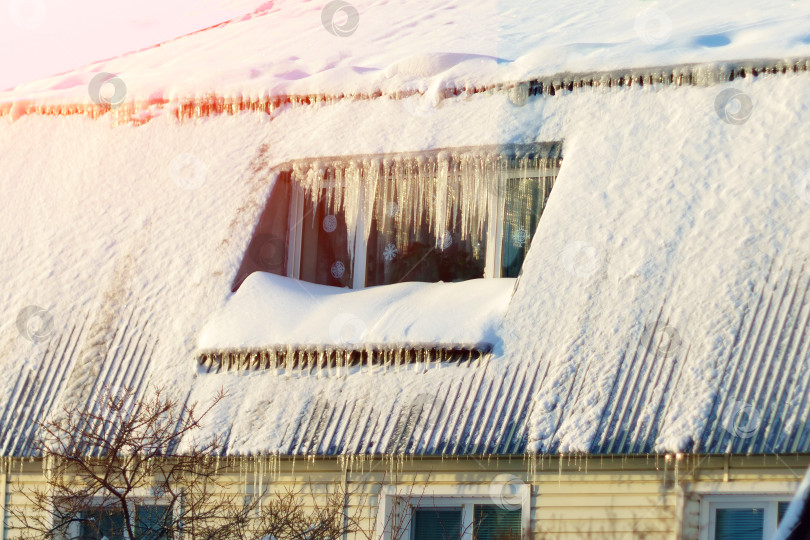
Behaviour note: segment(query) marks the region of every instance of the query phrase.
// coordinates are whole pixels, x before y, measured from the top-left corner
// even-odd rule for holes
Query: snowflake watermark
[[[44,0],[10,0],[8,4],[8,14],[13,23],[19,27],[28,30],[34,30],[40,28],[44,24],[47,17],[48,11],[47,5]]]
[[[332,275],[335,279],[339,279],[343,277],[346,269],[345,264],[341,261],[335,261],[331,266],[330,270]]]
[[[327,233],[331,233],[335,231],[337,227],[337,220],[336,216],[332,215],[327,215],[323,220],[322,224],[323,230]]]
[[[808,169],[796,177],[793,182],[794,191],[799,198],[805,203],[810,204],[810,169]]]
[[[385,261],[390,262],[394,260],[398,254],[398,250],[395,244],[390,243],[385,246],[383,253],[383,257]]]
[[[123,80],[114,74],[103,72],[97,74],[93,77],[88,85],[88,93],[92,102],[97,105],[108,106],[115,109],[123,103],[127,93],[127,87]]]
[[[386,214],[387,216],[392,218],[396,217],[399,212],[399,206],[397,202],[389,202],[386,206]]]
[[[321,13],[322,24],[327,31],[333,35],[339,37],[346,37],[350,36],[357,30],[360,18],[358,10],[352,5],[342,0],[333,0],[324,7]]]
[[[190,153],[181,153],[173,158],[169,165],[169,174],[173,182],[180,188],[190,190],[195,190],[201,187],[205,183],[207,176],[207,167],[204,161],[194,154]]]
[[[649,350],[656,356],[660,355],[665,358],[675,356],[681,349],[683,342],[679,331],[673,326],[665,324],[646,326],[642,339],[642,347],[649,346]]]
[[[279,237],[275,235],[265,234],[258,234],[251,244],[249,250],[249,254],[252,260],[262,269],[273,269],[277,268],[283,264],[286,247],[284,241]]]
[[[731,410],[724,416],[724,428],[735,437],[747,439],[754,436],[758,431],[762,422],[761,414],[755,406],[749,403],[738,401],[733,403]]]
[[[672,22],[669,16],[665,12],[655,8],[649,8],[642,11],[636,16],[634,25],[636,33],[641,40],[651,45],[661,45],[670,39],[672,32]]]
[[[530,234],[524,229],[521,228],[514,231],[512,235],[512,242],[514,247],[518,248],[526,246],[529,240]]]
[[[570,274],[579,277],[588,277],[594,274],[600,266],[599,250],[594,246],[584,241],[576,241],[567,244],[562,253],[561,257],[563,265]]]
[[[21,336],[34,343],[44,341],[51,337],[54,331],[54,319],[51,313],[47,310],[39,306],[33,305],[29,305],[21,310],[18,314],[16,321],[17,329]]]
[[[521,508],[522,502],[522,498],[520,494],[520,489],[525,483],[515,475],[507,474],[500,474],[493,479],[489,485],[489,493],[491,501],[500,508],[506,510],[516,510]]]
[[[453,238],[452,234],[448,231],[444,231],[437,239],[438,246],[443,250],[447,249],[451,246],[453,242]]]
[[[352,345],[361,342],[364,338],[367,332],[367,326],[364,320],[352,313],[340,313],[333,318],[330,322],[329,329],[329,334],[333,343],[340,345]]]
[[[515,106],[520,107],[524,106],[528,102],[529,96],[529,87],[528,83],[520,83],[508,89],[507,93],[510,103]]]
[[[743,124],[751,117],[753,110],[753,103],[751,97],[747,94],[737,89],[730,88],[724,90],[717,95],[715,99],[715,110],[719,118],[728,124],[737,125]]]

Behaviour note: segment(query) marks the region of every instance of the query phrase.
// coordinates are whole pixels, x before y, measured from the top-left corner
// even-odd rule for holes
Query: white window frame
[[[133,493],[132,498],[140,499],[137,504],[133,501],[128,502],[128,509],[137,521],[136,508],[139,505],[158,505],[169,506],[170,501],[163,497],[153,495],[151,489],[145,488],[138,488]],[[73,522],[68,527],[68,538],[76,538],[80,536],[81,532],[81,523]],[[95,497],[88,510],[100,509],[99,508],[105,498],[100,497]],[[126,531],[123,532],[124,539],[128,536]],[[178,512],[177,507],[171,511]]]
[[[700,505],[700,513],[699,540],[715,540],[716,514],[718,509],[762,508],[764,512],[763,527],[764,540],[772,538],[777,529],[777,518],[778,502],[790,502],[793,495],[790,491],[783,494],[732,494],[710,495],[702,497]]]
[[[462,508],[462,531],[461,540],[473,540],[473,505],[494,505],[498,504],[492,499],[490,484],[475,484],[473,485],[429,486],[404,495],[405,490],[411,491],[412,486],[398,486],[386,485],[381,488],[375,529],[377,538],[381,540],[392,540],[392,531],[386,525],[389,518],[397,508],[399,512],[408,512],[410,516],[402,516],[407,520],[402,539],[412,540],[413,509],[418,508]],[[517,484],[517,496],[520,500],[521,522],[521,538],[530,534],[531,487],[528,483]]]
[[[288,248],[287,267],[287,276],[299,280],[302,248],[302,229],[304,206],[306,195],[302,187],[291,180],[291,196],[287,244]],[[501,239],[503,228],[503,204],[490,199],[487,211],[488,224],[495,224],[487,227],[484,278],[502,278],[500,261],[502,253]],[[362,191],[359,195],[355,235],[354,239],[346,239],[354,244],[354,252],[352,264],[352,289],[365,289],[366,255],[367,246],[362,235],[363,227],[363,209],[365,204]],[[522,171],[514,169],[508,172],[507,178],[533,178],[539,181],[541,176],[538,170],[532,169],[524,176]],[[546,167],[543,177],[556,179],[559,173],[559,166]]]

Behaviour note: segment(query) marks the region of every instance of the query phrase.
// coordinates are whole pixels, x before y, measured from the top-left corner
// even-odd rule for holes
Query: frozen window
[[[517,277],[555,180],[561,161],[559,143],[453,150],[378,157],[334,158],[296,162],[280,173],[236,279],[234,289],[253,271],[266,271],[325,285],[359,288],[407,281],[444,282],[487,277]]]

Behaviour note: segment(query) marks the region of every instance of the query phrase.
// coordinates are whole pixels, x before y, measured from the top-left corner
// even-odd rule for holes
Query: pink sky
[[[0,90],[9,89],[19,84],[56,74],[100,60],[149,46],[212,25],[253,10],[263,0],[141,0],[137,2],[125,2],[118,0],[0,0],[0,48],[3,52],[3,59],[0,65]]]

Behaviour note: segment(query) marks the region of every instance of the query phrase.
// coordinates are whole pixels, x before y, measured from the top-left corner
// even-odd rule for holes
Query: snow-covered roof
[[[29,455],[36,421],[61,404],[92,407],[102,385],[166,385],[182,399],[206,401],[222,386],[230,396],[208,418],[208,433],[227,433],[227,453],[331,454],[380,453],[460,454],[547,452],[639,453],[659,451],[732,452],[810,452],[810,349],[807,252],[810,158],[806,151],[810,76],[789,72],[696,87],[657,85],[579,88],[517,102],[506,92],[453,97],[424,109],[417,98],[339,102],[281,109],[272,118],[254,113],[206,118],[179,124],[166,114],[140,126],[111,127],[106,118],[24,116],[0,126],[0,180],[6,211],[2,213],[0,365],[9,376],[0,380],[0,451],[5,455]],[[240,302],[230,289],[281,163],[295,159],[563,140],[563,165],[498,331],[499,350],[480,362],[415,370],[377,369],[336,374],[318,371],[239,370],[207,374],[195,364],[203,329],[214,314]],[[808,53],[798,30],[806,16],[799,5],[790,15],[733,8],[728,25],[690,23],[694,1],[673,6],[689,32],[657,46],[631,37],[635,12],[625,17],[617,46],[585,47],[574,30],[553,40],[579,52],[555,65],[536,36],[540,13],[499,22],[525,50],[519,61],[523,75],[649,61],[657,65],[697,58],[697,34],[729,37],[728,59],[748,56],[755,40],[772,57]],[[479,40],[464,50],[462,32],[431,42],[434,23],[421,21],[408,36],[438,58],[449,49],[476,55]],[[501,71],[480,75],[475,62],[459,62],[441,70],[441,78],[500,79]],[[279,6],[294,21],[319,14],[311,5]],[[150,66],[163,47],[113,61]],[[351,79],[324,75],[306,83],[324,91]],[[212,29],[210,49],[243,33]],[[406,39],[378,63],[384,67],[405,56]],[[200,89],[224,71],[201,69]],[[487,10],[472,10],[472,20],[484,25]],[[405,87],[416,79],[392,77],[392,85]],[[241,24],[275,21],[268,13]],[[36,85],[17,90],[17,96],[33,96]],[[240,71],[225,81],[251,80]],[[260,73],[258,86],[276,90]],[[255,307],[279,318],[272,305]],[[567,4],[554,17],[569,19]],[[604,28],[588,17],[584,28]]]
[[[0,94],[0,103],[21,98],[49,99],[61,103],[92,103],[87,87],[98,73],[111,73],[123,80],[128,101],[179,100],[213,94],[230,97],[294,94],[389,94],[415,89],[434,94],[444,87],[484,86],[500,82],[525,80],[567,72],[583,72],[678,64],[810,56],[810,39],[805,22],[810,8],[799,1],[785,5],[743,0],[705,5],[692,0],[675,0],[664,3],[620,3],[601,0],[576,0],[548,7],[518,0],[473,0],[432,5],[419,0],[380,3],[370,0],[313,3],[294,0],[257,1],[253,12],[199,32],[49,78],[21,85],[10,93]]]

